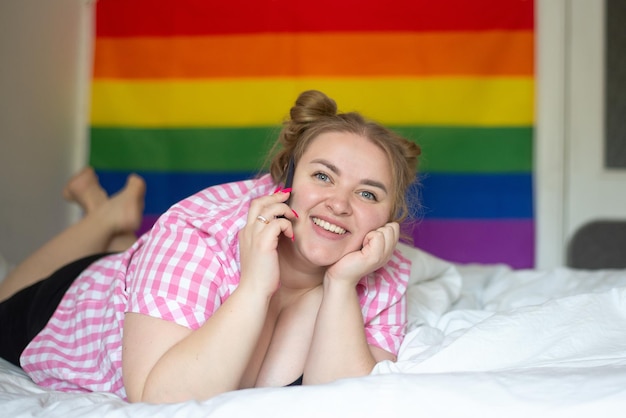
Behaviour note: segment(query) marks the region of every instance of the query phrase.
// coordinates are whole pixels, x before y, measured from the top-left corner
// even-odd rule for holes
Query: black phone
[[[295,168],[295,163],[293,155],[289,160],[286,172],[286,176],[284,186],[285,189],[290,188],[292,187]],[[289,204],[289,198],[285,203]]]

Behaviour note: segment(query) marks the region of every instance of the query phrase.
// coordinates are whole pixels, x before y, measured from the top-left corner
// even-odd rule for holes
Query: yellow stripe
[[[286,117],[299,92],[309,89],[322,90],[337,101],[341,111],[357,110],[366,116],[385,124],[402,125],[522,126],[533,125],[533,79],[529,77],[484,78],[427,78],[301,79],[229,79],[162,82],[138,81],[94,81],[92,85],[92,126],[170,127],[219,126],[259,126],[276,125]]]

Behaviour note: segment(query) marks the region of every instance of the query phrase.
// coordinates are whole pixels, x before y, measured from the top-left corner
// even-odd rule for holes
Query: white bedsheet
[[[70,394],[49,391],[36,386],[17,368],[0,359],[0,416],[109,417],[152,417],[156,416],[207,417],[417,417],[475,416],[480,417],[566,417],[590,415],[601,417],[622,417],[626,412],[626,270],[588,272],[563,269],[548,271],[514,271],[502,266],[455,266],[420,251],[402,247],[415,261],[409,291],[409,332],[402,346],[398,362],[380,362],[369,377],[341,380],[327,385],[247,390],[228,393],[204,402],[190,402],[168,405],[128,404],[108,394]]]

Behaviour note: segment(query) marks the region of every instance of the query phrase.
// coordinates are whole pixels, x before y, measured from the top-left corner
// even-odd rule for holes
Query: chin
[[[334,264],[347,254],[357,250],[348,250],[344,249],[340,250],[334,249],[329,246],[329,247],[322,249],[316,248],[311,251],[304,251],[305,256],[309,262],[315,265],[322,267],[328,267]]]
[[[335,256],[337,255],[319,254],[313,254],[307,257],[307,258],[310,263],[316,266],[323,267],[329,267],[335,263],[340,259]]]
[[[363,238],[357,239],[351,234],[342,240],[335,240],[319,239],[314,236],[306,238],[299,242],[298,239],[298,233],[296,230],[296,236],[295,245],[301,255],[311,264],[322,267],[327,267],[334,264],[347,254],[359,250],[361,247]]]

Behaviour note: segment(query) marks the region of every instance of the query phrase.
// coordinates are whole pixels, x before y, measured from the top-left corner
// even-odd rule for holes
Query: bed
[[[503,265],[457,265],[402,244],[400,249],[414,261],[409,289],[409,328],[396,363],[381,362],[368,377],[344,379],[329,384],[314,386],[244,390],[227,393],[206,401],[163,405],[129,404],[112,395],[103,393],[75,394],[50,391],[37,386],[19,369],[0,358],[0,415],[10,417],[34,416],[59,417],[262,417],[402,417],[407,416],[445,417],[450,416],[519,417],[623,416],[626,406],[626,269],[581,270],[563,267],[548,271],[511,269]]]

